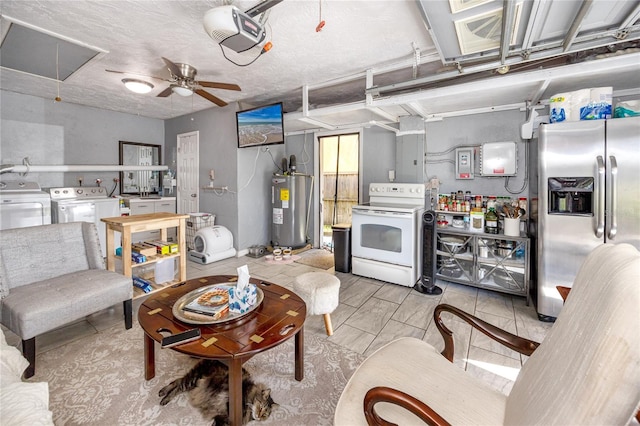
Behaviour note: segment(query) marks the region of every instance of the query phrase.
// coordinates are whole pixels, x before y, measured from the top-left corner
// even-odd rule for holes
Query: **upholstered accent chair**
[[[440,305],[434,310],[434,320],[446,343],[442,356],[432,346],[416,338],[402,338],[388,344],[368,357],[349,380],[339,400],[335,414],[335,425],[411,425],[423,422],[438,425],[454,424],[475,425],[576,425],[580,424],[607,425],[624,425],[632,420],[640,404],[640,253],[633,246],[626,244],[604,244],[595,249],[587,258],[577,274],[563,309],[541,344],[510,334],[452,306]],[[453,364],[453,333],[443,324],[442,312],[454,314],[493,339],[529,357],[522,368],[508,396],[498,392]]]
[[[0,315],[1,323],[22,339],[22,351],[29,364],[24,374],[27,379],[35,374],[35,360],[36,356],[35,337],[39,335],[119,303],[123,303],[126,329],[132,328],[132,302],[133,290],[131,278],[118,273],[106,270],[95,224],[87,222],[75,222],[4,230],[0,231]]]

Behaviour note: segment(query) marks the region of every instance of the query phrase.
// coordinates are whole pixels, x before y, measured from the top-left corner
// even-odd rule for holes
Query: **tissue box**
[[[257,291],[256,286],[252,284],[249,284],[240,292],[236,286],[229,288],[229,308],[230,312],[241,314],[246,312],[257,302]]]

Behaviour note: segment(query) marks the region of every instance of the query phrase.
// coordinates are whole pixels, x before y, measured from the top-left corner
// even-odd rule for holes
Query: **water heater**
[[[285,175],[275,174],[272,179],[271,198],[272,209],[271,242],[272,246],[276,246],[297,248],[306,246],[306,175],[298,174]]]

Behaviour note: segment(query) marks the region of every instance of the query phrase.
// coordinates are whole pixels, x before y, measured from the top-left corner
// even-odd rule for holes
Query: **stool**
[[[295,278],[293,285],[294,291],[304,300],[307,305],[307,312],[311,315],[323,315],[326,329],[327,335],[331,336],[333,332],[330,315],[339,304],[339,296],[340,280],[334,275],[324,272],[309,272],[300,275]]]

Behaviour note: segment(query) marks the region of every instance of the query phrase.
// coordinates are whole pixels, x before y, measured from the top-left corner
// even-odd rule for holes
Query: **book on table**
[[[193,300],[183,307],[184,311],[210,316],[216,319],[221,317],[228,313],[229,307],[228,301],[229,299],[227,289],[217,288],[213,288],[212,290]]]

